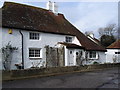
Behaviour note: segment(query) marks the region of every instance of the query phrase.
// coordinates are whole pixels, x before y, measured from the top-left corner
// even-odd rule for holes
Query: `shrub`
[[[99,63],[95,61],[96,62],[93,62],[94,65],[99,64]]]

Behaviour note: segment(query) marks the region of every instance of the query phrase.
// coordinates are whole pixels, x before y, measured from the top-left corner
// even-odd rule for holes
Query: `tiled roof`
[[[63,14],[60,14],[56,15],[53,13],[45,9],[40,8],[26,5],[10,2],[5,2],[3,7],[2,8],[2,27],[11,28],[21,29],[30,31],[34,31],[50,33],[63,34],[72,35],[76,36],[83,47],[85,47],[86,50],[93,50],[102,51],[106,51],[106,49],[99,45],[98,45],[89,39],[81,32],[75,27],[66,19],[65,18]]]
[[[88,34],[87,37],[94,41],[96,43],[101,45],[100,42],[97,38],[89,36]]]
[[[118,40],[110,45],[110,46],[107,47],[107,49],[120,49],[120,39]]]
[[[98,43],[100,43],[100,41],[96,38],[94,36],[94,40]]]
[[[73,48],[82,49],[86,49],[84,47],[71,43],[62,42],[58,42],[58,44],[60,44],[64,45],[68,48]]]

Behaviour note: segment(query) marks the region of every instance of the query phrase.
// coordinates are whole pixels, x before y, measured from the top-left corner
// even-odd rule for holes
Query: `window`
[[[41,58],[41,49],[39,48],[40,49],[36,48],[38,49],[29,48],[29,57],[32,58]]]
[[[29,38],[33,40],[39,40],[39,35],[40,37],[39,33],[29,33]]]
[[[66,37],[66,42],[72,42],[72,37]]]
[[[97,59],[97,55],[95,51],[90,51],[89,54],[89,58],[92,59]]]
[[[76,56],[78,56],[78,52],[76,52]]]
[[[120,54],[120,52],[115,52],[115,54]]]
[[[72,54],[72,51],[70,51],[70,54]]]

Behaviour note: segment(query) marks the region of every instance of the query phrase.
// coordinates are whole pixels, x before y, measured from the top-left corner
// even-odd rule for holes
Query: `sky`
[[[65,2],[61,1],[57,2],[58,8],[58,12],[64,14],[65,18],[69,21],[77,28],[82,32],[85,33],[87,31],[92,31],[94,33],[95,37],[99,38],[98,30],[100,27],[104,27],[108,25],[109,24],[118,24],[118,4],[117,0],[113,1],[115,0],[110,1],[112,0],[102,1],[103,0],[99,1],[95,0],[94,1],[90,0],[82,1],[83,0],[78,1],[78,0],[71,1],[69,0],[68,2],[68,0]],[[46,5],[47,1],[43,0],[42,1],[36,0],[32,0],[31,2],[27,0],[20,0],[22,1],[16,0],[6,0],[8,1],[12,1],[26,4],[38,7],[45,8],[46,8]],[[1,2],[0,3],[0,7],[1,7],[4,1],[4,0]],[[56,0],[50,0],[53,2]]]

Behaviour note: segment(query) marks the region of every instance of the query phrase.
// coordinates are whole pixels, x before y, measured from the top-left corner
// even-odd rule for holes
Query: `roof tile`
[[[68,35],[72,35],[76,36],[83,47],[85,47],[86,50],[91,50],[106,51],[106,49],[99,45],[98,45],[89,39],[81,32],[75,27],[66,19],[65,19],[64,15],[59,13],[60,14],[56,15],[53,13],[45,9],[40,8],[26,5],[10,2],[5,2],[3,7],[2,8],[2,27],[13,28],[26,30],[30,31],[34,31],[50,33],[63,34]]]
[[[107,49],[120,49],[120,39],[118,40],[110,45],[110,46],[107,47]]]

